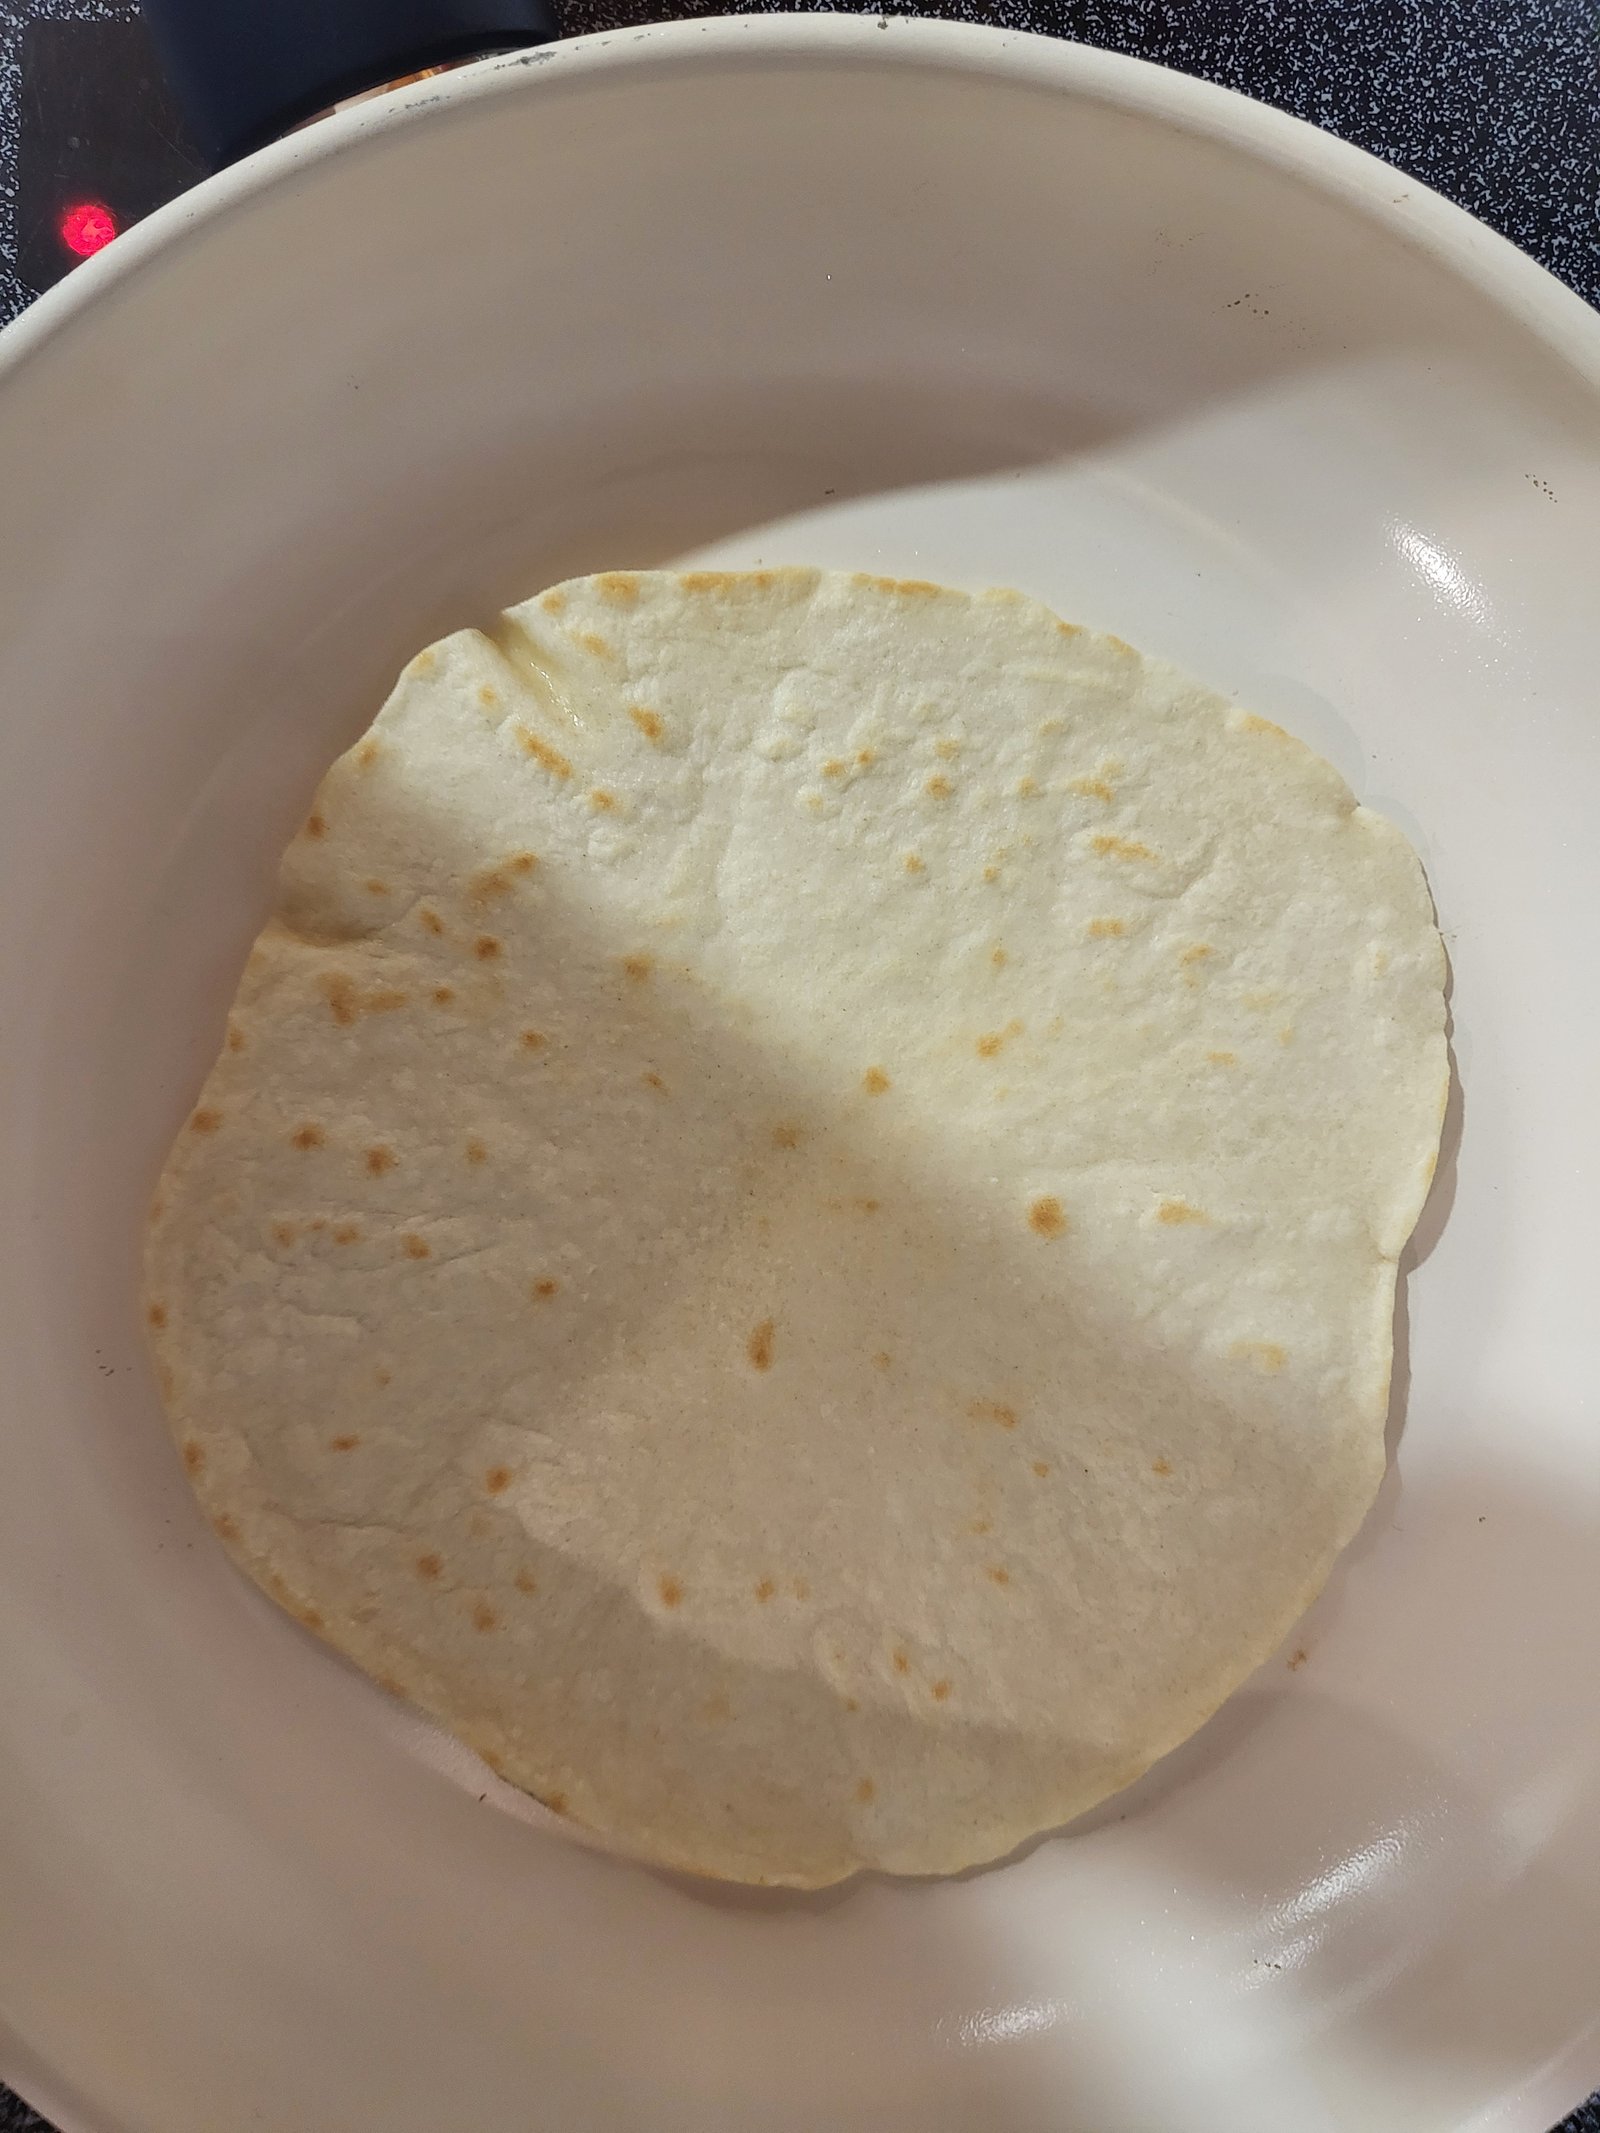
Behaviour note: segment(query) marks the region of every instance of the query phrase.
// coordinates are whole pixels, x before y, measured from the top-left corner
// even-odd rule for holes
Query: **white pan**
[[[75,2133],[1537,2133],[1600,2079],[1600,1462],[1594,1302],[1600,1265],[1596,920],[1600,893],[1600,320],[1497,238],[1379,163],[1227,93],[1093,50],[928,23],[821,18],[679,24],[487,63],[324,123],[203,187],[115,245],[8,333],[0,362],[0,1358],[0,2069]],[[586,1851],[387,1700],[245,1586],[201,1522],[169,1445],[136,1324],[135,1251],[150,1184],[212,1051],[275,861],[316,780],[421,643],[567,573],[692,555],[1011,584],[1181,664],[1304,736],[1418,843],[1451,947],[1460,1093],[1441,1179],[1410,1260],[1392,1471],[1365,1531],[1291,1644],[1192,1742],[1105,1810],[1002,1867],[947,1883],[860,1882],[820,1898],[732,1893]]]

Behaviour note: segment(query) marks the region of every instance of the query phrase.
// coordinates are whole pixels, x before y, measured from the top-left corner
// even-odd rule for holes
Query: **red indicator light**
[[[87,257],[103,249],[118,233],[116,220],[109,208],[97,201],[74,204],[63,212],[57,225],[61,240],[71,252],[80,257]]]

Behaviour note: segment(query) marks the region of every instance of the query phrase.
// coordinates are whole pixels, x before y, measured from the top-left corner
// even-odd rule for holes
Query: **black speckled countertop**
[[[1079,39],[1202,76],[1286,109],[1376,154],[1459,202],[1522,247],[1591,302],[1600,306],[1600,0],[1075,0],[925,0],[890,12],[938,15]],[[27,296],[6,284],[15,238],[7,219],[14,204],[5,155],[7,73],[28,11],[109,17],[132,11],[112,0],[0,0],[0,319]],[[769,11],[737,0],[701,7],[672,6],[669,0],[569,0],[561,15],[568,34],[682,15]],[[51,2133],[44,2121],[0,2087],[0,2133]],[[1600,2133],[1599,2093],[1565,2122],[1559,2133]]]

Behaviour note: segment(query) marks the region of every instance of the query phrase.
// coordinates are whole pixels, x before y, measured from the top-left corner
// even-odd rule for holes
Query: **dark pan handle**
[[[431,66],[490,52],[547,42],[558,34],[551,0],[142,0],[142,5],[197,143],[216,165],[231,161],[343,99]]]

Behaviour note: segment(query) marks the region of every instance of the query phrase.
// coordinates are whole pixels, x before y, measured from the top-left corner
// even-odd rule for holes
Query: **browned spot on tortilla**
[[[146,1315],[149,1325],[156,1330],[164,1329],[168,1322],[168,1314],[165,1305],[159,1302],[152,1302],[148,1307]]]
[[[488,868],[473,876],[468,885],[467,893],[469,900],[479,905],[511,895],[511,885],[504,872],[498,868]]]
[[[501,700],[498,690],[490,683],[485,682],[479,685],[476,698],[483,709],[490,710],[497,708]]]
[[[389,885],[379,877],[368,878],[365,884],[368,893],[378,896],[386,896],[391,893]]]
[[[1042,1479],[1047,1478],[1050,1472],[1050,1467],[1048,1462],[1041,1460],[1035,1460],[1032,1464],[1032,1471],[1036,1477]]]
[[[515,1589],[526,1596],[537,1595],[539,1588],[537,1578],[523,1567],[515,1573],[513,1580]]]
[[[1064,1233],[1068,1225],[1059,1199],[1048,1194],[1037,1198],[1031,1203],[1028,1212],[1029,1226],[1041,1237],[1054,1238]]]
[[[398,1159],[391,1148],[385,1144],[375,1144],[365,1151],[365,1166],[371,1175],[380,1176],[396,1167]]]
[[[272,1228],[272,1234],[275,1242],[283,1249],[291,1248],[299,1232],[294,1224],[285,1220],[274,1221]]]
[[[237,1538],[239,1530],[237,1521],[232,1514],[224,1512],[216,1515],[212,1521],[213,1527],[217,1534],[226,1541]]]
[[[925,871],[925,863],[919,855],[913,851],[904,855],[902,864],[905,871],[910,874],[919,874]]]
[[[879,1351],[871,1357],[872,1367],[882,1372],[887,1372],[891,1367],[891,1357],[887,1351]]]
[[[881,1203],[876,1197],[857,1197],[852,1204],[860,1212],[867,1214],[874,1214],[879,1211]]]
[[[943,760],[951,760],[959,754],[961,746],[960,740],[954,737],[942,737],[934,743],[934,753]]]
[[[858,1781],[855,1791],[855,1796],[858,1802],[864,1805],[872,1802],[875,1797],[876,1788],[873,1780],[869,1777],[863,1777]]]
[[[662,1075],[650,1069],[642,1077],[643,1084],[661,1092],[665,1093],[666,1085]]]
[[[431,1256],[431,1248],[423,1237],[414,1232],[407,1232],[403,1237],[402,1242],[405,1255],[416,1260],[424,1260]]]
[[[800,1601],[806,1601],[810,1595],[810,1589],[809,1582],[803,1577],[792,1580],[791,1589],[794,1597]]]
[[[1157,1220],[1165,1225],[1172,1226],[1208,1223],[1210,1219],[1204,1212],[1181,1199],[1168,1199],[1161,1202],[1157,1210]]]
[[[1207,1062],[1217,1066],[1232,1067],[1238,1064],[1237,1054],[1228,1050],[1211,1050],[1206,1053]]]
[[[1038,783],[1032,776],[1025,775],[1019,782],[1016,788],[1017,797],[1029,798],[1037,796],[1040,790]]]
[[[318,840],[326,836],[327,824],[325,818],[318,812],[314,812],[307,818],[304,828],[304,833],[309,839]]]
[[[862,587],[905,600],[921,600],[961,597],[946,588],[928,581],[916,580],[903,580],[857,572],[852,581]]]
[[[662,1605],[670,1610],[680,1605],[684,1596],[683,1588],[678,1579],[670,1574],[664,1574],[658,1580],[658,1592]]]
[[[1297,1648],[1286,1664],[1291,1671],[1297,1670],[1306,1663],[1309,1655],[1305,1648]]]
[[[335,1226],[332,1231],[332,1241],[337,1246],[347,1246],[361,1240],[363,1233],[361,1227],[352,1221]]]
[[[1109,938],[1122,936],[1126,931],[1124,921],[1117,918],[1097,918],[1088,922],[1087,932],[1091,938]]]
[[[930,1693],[934,1700],[942,1702],[948,1698],[951,1692],[952,1685],[948,1679],[938,1679],[931,1684]]]
[[[864,747],[858,751],[855,759],[858,767],[864,769],[870,767],[877,759],[877,754],[875,750],[869,747]]]
[[[491,1494],[501,1494],[510,1486],[512,1478],[511,1470],[503,1465],[494,1465],[485,1473],[484,1484],[486,1491]]]
[[[539,864],[538,856],[532,852],[524,850],[513,854],[504,864],[509,872],[520,877],[526,877],[532,874]]]
[[[1055,625],[1057,632],[1064,638],[1071,639],[1083,634],[1083,626],[1058,620]]]
[[[769,1318],[759,1323],[752,1332],[747,1343],[747,1354],[752,1367],[759,1371],[770,1370],[773,1358],[775,1326],[773,1319]]]
[[[418,912],[419,921],[425,930],[436,936],[442,935],[445,930],[444,923],[435,910],[424,905]]]
[[[1095,834],[1091,842],[1096,854],[1125,860],[1154,861],[1157,855],[1147,846],[1138,840],[1128,839],[1109,833]]]
[[[228,1051],[238,1053],[245,1049],[247,1041],[243,1031],[237,1024],[229,1022],[226,1041]]]
[[[455,989],[447,985],[441,985],[433,989],[432,998],[436,1005],[445,1006],[452,1004],[456,998]]]
[[[589,793],[590,807],[596,811],[605,812],[614,811],[618,804],[615,794],[606,789],[596,788]]]
[[[190,1128],[194,1133],[204,1136],[215,1133],[223,1122],[223,1113],[212,1107],[200,1107],[191,1115]]]
[[[338,1025],[348,1027],[357,1020],[359,1009],[355,985],[346,973],[330,972],[322,976],[321,987],[332,1017]]]
[[[553,588],[542,595],[539,602],[541,609],[550,614],[559,614],[564,611],[567,605],[567,594],[560,588]]]
[[[1009,1572],[1004,1566],[993,1564],[986,1566],[986,1574],[990,1580],[998,1586],[1007,1586],[1011,1582]]]
[[[1080,776],[1068,780],[1068,789],[1082,796],[1096,798],[1109,805],[1114,799],[1114,790],[1103,778]]]
[[[831,779],[838,779],[844,776],[847,766],[842,759],[830,759],[822,765],[822,776]]]
[[[474,1628],[480,1633],[489,1633],[499,1625],[499,1616],[495,1608],[485,1600],[480,1599],[474,1604],[471,1617]]]
[[[1249,1361],[1265,1374],[1278,1374],[1287,1362],[1287,1351],[1278,1344],[1265,1341],[1247,1340],[1234,1343],[1229,1354],[1236,1359]]]
[[[503,951],[502,942],[496,937],[488,935],[481,935],[474,941],[474,954],[479,960],[488,961],[498,959]]]
[[[321,1611],[309,1606],[297,1611],[297,1619],[307,1628],[313,1631],[317,1631],[323,1628],[325,1619]]]
[[[383,1013],[395,1011],[407,1005],[408,995],[402,990],[390,988],[376,990],[368,995],[364,1004],[368,1013]]]
[[[197,1475],[204,1469],[206,1462],[206,1448],[196,1440],[188,1439],[182,1447],[182,1457],[186,1470],[192,1475]]]
[[[880,1066],[871,1066],[865,1072],[862,1078],[862,1086],[868,1094],[879,1095],[888,1091],[892,1085],[890,1078]]]
[[[797,1123],[781,1122],[772,1128],[771,1136],[773,1144],[777,1147],[792,1150],[799,1146],[802,1136],[802,1129]]]
[[[375,1380],[380,1387],[386,1387],[392,1383],[392,1374],[386,1367],[380,1366],[375,1370]]]
[[[1164,1477],[1170,1476],[1172,1470],[1170,1462],[1164,1457],[1157,1457],[1151,1463],[1151,1471],[1159,1476]]]
[[[1292,1043],[1295,1033],[1293,1024],[1285,1024],[1277,1031],[1277,1038],[1280,1045],[1286,1047]]]
[[[629,717],[641,733],[652,743],[660,743],[663,731],[663,722],[659,714],[642,706],[630,705]]]
[[[465,1144],[465,1157],[470,1164],[481,1165],[488,1160],[488,1151],[484,1142],[476,1137],[469,1137]]]
[[[991,884],[997,882],[1000,877],[1000,868],[998,864],[990,863],[984,867],[982,874],[983,882]]]
[[[563,780],[572,777],[572,765],[565,756],[530,729],[519,724],[514,729],[517,741],[523,751],[551,775]]]
[[[903,1648],[896,1647],[892,1654],[892,1664],[896,1673],[904,1675],[910,1671],[910,1658]]]
[[[765,1604],[774,1597],[777,1589],[773,1580],[769,1577],[764,1577],[754,1586],[754,1596],[758,1603]]]
[[[1180,963],[1184,965],[1193,965],[1211,958],[1214,953],[1213,947],[1207,943],[1196,943],[1185,949],[1180,958]]]
[[[533,1051],[543,1048],[547,1041],[544,1035],[536,1029],[528,1028],[520,1033],[520,1043],[522,1048]]]
[[[935,773],[926,781],[924,789],[929,796],[942,799],[953,795],[954,787],[951,781],[941,773]]]
[[[308,1121],[301,1124],[290,1137],[292,1145],[301,1151],[308,1151],[325,1146],[326,1135],[323,1128],[317,1123]]]
[[[344,1433],[330,1438],[330,1448],[336,1452],[347,1453],[359,1447],[361,1440],[359,1435],[354,1433]]]
[[[637,601],[639,594],[639,580],[637,574],[630,572],[608,572],[598,575],[593,581],[596,589],[602,598],[614,605],[630,606]]]
[[[418,1575],[429,1581],[435,1580],[441,1575],[443,1568],[443,1559],[438,1553],[430,1551],[418,1556],[415,1565]]]
[[[846,1697],[843,1701],[843,1709],[848,1712],[856,1712],[860,1708],[857,1699],[850,1697]]]
[[[1022,1034],[1024,1025],[1019,1021],[1014,1020],[1001,1031],[986,1033],[976,1040],[975,1049],[980,1057],[990,1058],[997,1056],[1009,1038]]]
[[[609,642],[597,632],[578,632],[575,641],[584,649],[597,658],[610,659],[615,657],[614,649]]]
[[[555,1278],[545,1277],[535,1281],[532,1285],[532,1293],[535,1298],[548,1299],[557,1293],[560,1284]]]
[[[1289,736],[1281,726],[1259,715],[1247,712],[1237,712],[1230,722],[1236,730],[1259,734],[1278,740],[1287,740]]]
[[[1003,946],[996,945],[991,951],[990,960],[993,966],[997,968],[1004,968],[1009,959],[1007,952]]]
[[[967,1413],[972,1419],[992,1422],[1008,1430],[1016,1428],[1018,1419],[1017,1410],[1008,1404],[985,1399],[976,1399],[968,1403]]]

